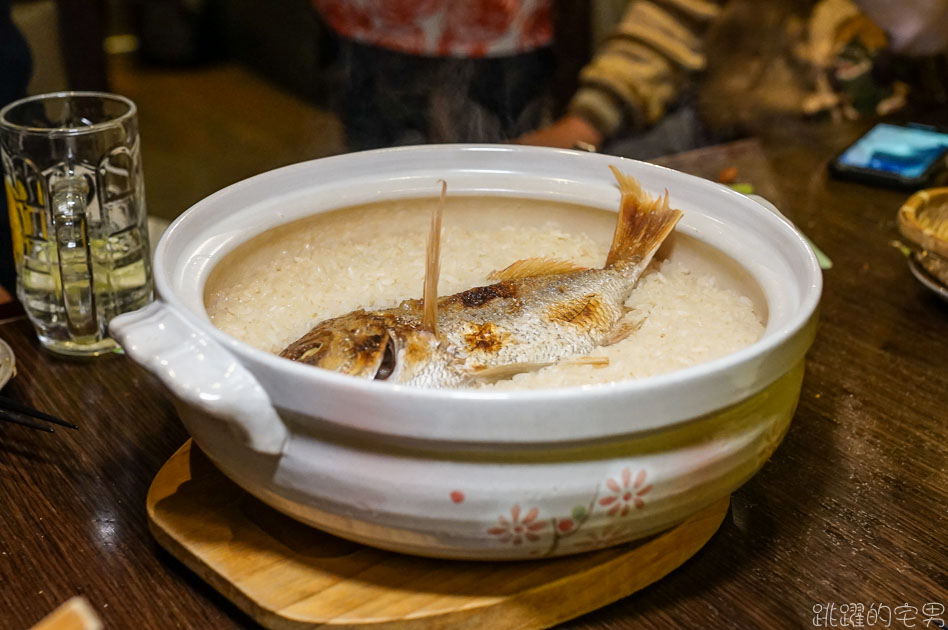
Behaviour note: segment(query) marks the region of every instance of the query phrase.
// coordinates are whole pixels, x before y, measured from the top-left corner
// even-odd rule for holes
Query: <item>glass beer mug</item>
[[[108,333],[108,322],[116,315],[142,307],[152,299],[153,291],[146,211],[135,106],[129,99],[111,94],[87,92],[67,92],[29,97],[0,109],[0,144],[17,276],[17,295],[44,346],[57,353],[79,356],[93,356],[114,350],[117,346]]]

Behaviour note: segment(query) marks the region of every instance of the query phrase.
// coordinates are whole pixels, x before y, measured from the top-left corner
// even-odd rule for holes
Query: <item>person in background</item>
[[[643,159],[684,150],[713,141],[689,99],[694,87],[693,80],[707,65],[706,35],[713,24],[722,18],[724,3],[707,0],[632,0],[627,7],[620,23],[600,46],[591,62],[580,73],[580,87],[564,116],[552,124],[520,137],[517,142],[567,148],[578,145],[604,147],[610,153]],[[810,9],[810,36],[823,30],[827,45],[822,59],[811,59],[823,76],[829,75],[830,102],[849,116],[884,115],[904,105],[908,88],[899,78],[893,58],[917,63],[948,52],[948,0],[819,0]],[[800,108],[801,113],[814,113],[805,101]],[[939,82],[943,94],[947,75]]]
[[[12,21],[10,0],[0,0],[0,108],[13,101],[26,95],[26,88],[32,72],[32,61],[27,43]],[[12,248],[12,241],[8,217],[7,196],[5,191],[0,197],[0,287],[14,294],[16,279]],[[0,180],[3,180],[3,166],[0,162]]]
[[[550,123],[547,94],[552,70],[552,0],[468,0],[462,3],[437,0],[312,0],[341,39],[342,95],[339,109],[352,150],[430,142],[515,142],[566,148],[590,148],[641,159],[691,149],[717,140],[706,129],[691,98],[696,78],[707,67],[706,34],[723,13],[724,0],[629,0],[620,20],[580,73],[579,86],[562,117]],[[817,113],[825,106],[881,115],[905,102],[899,85],[875,84],[889,52],[918,57],[948,50],[948,0],[854,0],[823,0],[813,3],[810,23],[817,31],[830,29],[834,36],[854,37],[831,47],[825,60],[813,60],[830,79],[814,105],[798,104],[799,113]],[[853,71],[865,66],[871,71],[863,77]],[[846,23],[836,23],[834,17],[846,16]]]
[[[338,106],[351,150],[430,142],[520,142],[565,147],[596,146],[615,134],[649,126],[662,118],[693,74],[703,68],[702,36],[720,9],[715,0],[641,0],[630,2],[619,25],[581,75],[581,84],[564,117],[549,125],[548,89],[553,68],[552,0],[468,0],[460,3],[435,0],[314,0],[315,7],[340,38],[339,76],[342,87]]]
[[[681,99],[697,74],[705,68],[704,36],[721,11],[721,2],[709,0],[642,0],[629,3],[618,25],[599,47],[593,58],[580,72],[580,87],[569,103],[566,114],[550,125],[520,137],[517,142],[565,148],[578,146],[599,147],[608,140],[637,135],[664,120],[672,110],[676,110],[676,122],[660,131],[670,137],[653,148],[640,141],[639,147],[625,146],[622,153],[640,157],[686,149],[701,142],[691,111],[688,107],[679,108]]]
[[[313,0],[317,10],[340,39],[335,71],[339,87],[337,108],[345,129],[350,150],[432,142],[505,141],[535,128],[542,122],[549,80],[553,67],[552,51],[551,0],[472,0],[448,2],[437,0]]]

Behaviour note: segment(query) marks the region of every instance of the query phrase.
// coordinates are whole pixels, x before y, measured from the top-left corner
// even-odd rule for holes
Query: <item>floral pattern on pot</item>
[[[586,545],[590,548],[604,548],[620,542],[625,536],[627,532],[627,527],[625,522],[614,522],[598,529],[584,532],[583,539]]]
[[[521,545],[524,541],[535,542],[541,538],[537,532],[547,527],[547,522],[543,520],[537,521],[539,510],[536,506],[531,509],[521,518],[521,508],[519,504],[515,504],[511,509],[509,519],[502,515],[498,519],[498,526],[493,527],[488,530],[489,535],[498,536],[501,542],[510,543],[514,545]]]
[[[623,468],[617,479],[609,477],[603,482],[610,494],[599,498],[600,491],[598,487],[587,505],[576,505],[568,516],[541,517],[540,508],[535,506],[524,513],[519,503],[512,506],[509,515],[500,515],[496,525],[486,530],[489,535],[497,537],[499,542],[517,546],[527,543],[539,543],[545,539],[548,531],[552,534],[546,549],[539,545],[530,554],[545,557],[554,554],[564,541],[580,532],[594,513],[602,514],[611,519],[622,519],[634,509],[642,509],[645,505],[644,496],[650,492],[652,485],[646,483],[649,475],[644,468],[639,470],[633,479],[631,467]],[[627,529],[622,521],[614,521],[596,530],[585,532],[583,537],[574,543],[574,547],[592,549],[606,547],[621,541]]]
[[[644,485],[647,475],[644,469],[640,470],[632,482],[630,469],[626,466],[621,473],[621,485],[614,479],[610,478],[605,482],[612,494],[599,500],[599,506],[610,506],[607,513],[611,516],[624,516],[629,513],[631,507],[641,508],[645,505],[642,497],[651,490],[652,485]]]

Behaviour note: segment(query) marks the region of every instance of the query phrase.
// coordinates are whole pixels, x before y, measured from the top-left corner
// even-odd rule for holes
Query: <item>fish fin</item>
[[[579,366],[588,365],[597,368],[607,367],[610,363],[609,357],[605,356],[581,356],[579,357],[575,357],[561,361],[560,364],[570,366]]]
[[[471,375],[476,379],[484,383],[492,383],[503,380],[509,379],[518,374],[537,371],[543,368],[554,365],[577,366],[589,365],[598,368],[605,367],[610,364],[610,358],[603,356],[581,356],[564,359],[558,362],[527,362],[506,364],[472,371]]]
[[[620,209],[612,244],[604,268],[610,268],[621,262],[630,261],[647,265],[656,251],[675,226],[682,215],[680,210],[669,208],[667,189],[663,197],[653,198],[644,191],[638,181],[630,175],[622,173],[615,166],[609,166],[618,182],[621,193]]]
[[[437,291],[440,272],[440,251],[441,227],[446,195],[446,184],[445,180],[439,180],[442,185],[440,200],[432,213],[430,229],[428,237],[426,250],[425,273],[423,295],[423,313],[421,323],[422,328],[432,333],[437,334],[438,307],[437,302]]]
[[[511,378],[516,375],[522,373],[535,371],[554,364],[554,362],[524,362],[520,363],[513,363],[472,370],[470,373],[472,377],[479,381],[486,383],[491,383]]]
[[[618,343],[626,339],[639,329],[640,329],[643,323],[643,320],[633,322],[624,322],[620,324],[610,332],[608,336],[602,341],[601,346],[610,346]]]
[[[562,274],[586,270],[587,268],[568,261],[540,257],[518,260],[502,270],[491,272],[488,276],[488,280],[496,282],[503,281],[509,281],[529,277],[545,275]]]

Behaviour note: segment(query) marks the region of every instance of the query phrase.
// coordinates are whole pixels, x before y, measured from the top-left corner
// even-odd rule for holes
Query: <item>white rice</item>
[[[210,318],[219,329],[260,349],[277,353],[320,321],[361,308],[368,310],[392,307],[404,299],[420,297],[424,268],[424,258],[429,200],[407,200],[315,217],[288,228],[280,228],[241,247],[216,268],[206,288],[205,301]],[[627,319],[641,324],[637,331],[621,342],[589,353],[610,358],[608,367],[557,365],[489,386],[501,388],[533,388],[606,382],[650,376],[703,362],[735,351],[758,340],[764,329],[750,299],[718,285],[714,276],[695,272],[679,262],[653,262],[628,301]],[[484,199],[453,200],[444,219],[439,295],[448,295],[489,283],[486,275],[521,258],[552,257],[591,267],[601,266],[608,251],[615,214],[589,210],[580,211],[597,215],[586,231],[570,214],[568,205],[551,212],[550,203],[508,199],[491,199],[489,212],[482,209]],[[516,225],[504,225],[497,217],[516,217]]]

